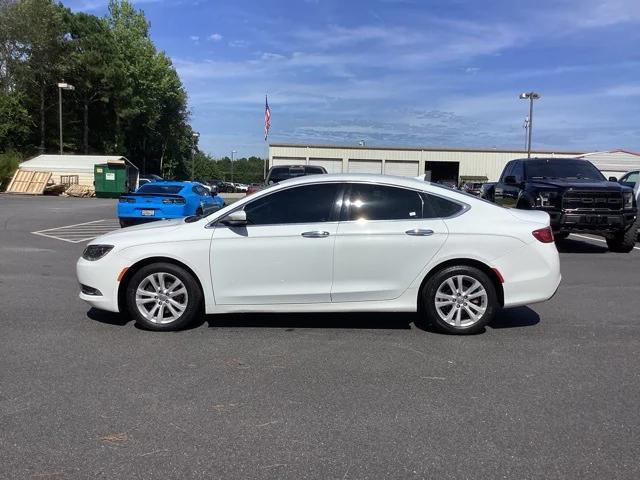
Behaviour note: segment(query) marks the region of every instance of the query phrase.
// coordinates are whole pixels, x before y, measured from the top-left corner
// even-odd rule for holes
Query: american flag
[[[271,112],[270,108],[268,104],[267,96],[265,94],[265,109],[264,120],[264,124],[265,142],[267,139],[271,124],[270,122],[271,116]]]

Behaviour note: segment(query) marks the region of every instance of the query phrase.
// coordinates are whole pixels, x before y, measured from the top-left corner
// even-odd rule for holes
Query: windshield
[[[150,182],[140,187],[137,191],[137,193],[154,194],[177,194],[182,190],[183,186],[168,185],[164,185],[156,183]]]
[[[588,161],[576,159],[566,159],[556,158],[554,159],[542,159],[528,160],[524,162],[526,175],[526,179],[585,179],[602,181],[606,179],[595,166]]]

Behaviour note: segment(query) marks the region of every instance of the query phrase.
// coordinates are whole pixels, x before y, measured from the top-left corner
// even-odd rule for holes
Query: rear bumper
[[[555,294],[561,281],[560,263],[558,252],[554,243],[545,244],[538,241],[525,245],[522,249],[518,249],[494,261],[492,266],[499,270],[504,279],[503,287],[504,295],[504,307],[513,307],[546,301]]]

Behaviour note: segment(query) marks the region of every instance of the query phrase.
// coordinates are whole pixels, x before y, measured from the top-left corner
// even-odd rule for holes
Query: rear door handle
[[[303,232],[301,235],[306,238],[323,238],[328,236],[331,234],[327,231],[310,231],[306,232]]]
[[[434,231],[429,229],[421,229],[417,228],[415,229],[411,229],[406,231],[405,234],[412,236],[430,236],[434,234]]]

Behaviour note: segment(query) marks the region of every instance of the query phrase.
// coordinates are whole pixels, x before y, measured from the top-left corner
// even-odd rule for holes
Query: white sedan
[[[559,258],[546,212],[506,209],[464,193],[414,179],[375,175],[344,174],[307,176],[285,181],[260,191],[205,217],[168,220],[123,229],[97,238],[88,245],[76,266],[81,289],[80,297],[95,308],[115,312],[126,311],[142,325],[153,330],[172,330],[185,327],[204,311],[209,314],[240,312],[359,312],[368,311],[419,312],[441,330],[450,333],[469,333],[481,331],[499,309],[546,301],[555,293],[561,280]]]

